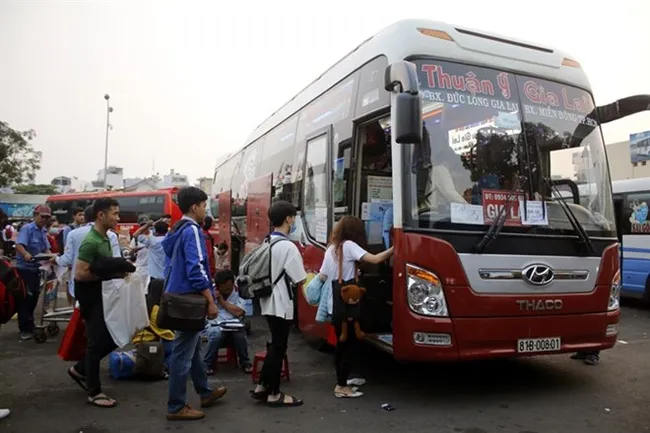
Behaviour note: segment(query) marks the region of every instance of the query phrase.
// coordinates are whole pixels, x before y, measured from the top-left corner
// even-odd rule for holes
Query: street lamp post
[[[105,147],[104,172],[103,179],[103,185],[106,190],[107,186],[106,183],[107,181],[107,165],[108,149],[109,139],[110,119],[110,115],[113,111],[113,109],[110,105],[110,95],[105,93],[104,98],[106,100],[107,108],[106,126]]]

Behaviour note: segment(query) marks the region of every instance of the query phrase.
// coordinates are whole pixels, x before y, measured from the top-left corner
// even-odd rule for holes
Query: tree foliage
[[[37,185],[29,184],[20,185],[13,188],[14,192],[17,194],[45,195],[52,195],[57,193],[55,185],[45,184],[35,184]]]
[[[35,150],[30,142],[36,135],[35,130],[18,131],[11,128],[7,122],[0,121],[0,187],[6,187],[31,181],[35,178],[36,172],[40,167],[42,152]]]

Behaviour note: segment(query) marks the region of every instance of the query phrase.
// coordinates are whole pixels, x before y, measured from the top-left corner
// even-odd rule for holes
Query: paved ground
[[[412,432],[469,433],[582,433],[641,433],[650,431],[650,336],[650,310],[626,306],[623,315],[619,345],[603,354],[601,366],[591,367],[563,356],[547,357],[523,360],[453,365],[400,366],[382,354],[369,350],[364,354],[365,374],[369,381],[363,399],[342,401],[332,397],[333,380],[332,355],[315,351],[304,344],[299,335],[293,335],[289,354],[293,373],[291,383],[284,389],[304,398],[306,404],[302,408],[273,409],[258,405],[249,398],[250,377],[233,370],[222,371],[216,376],[229,386],[229,393],[221,404],[209,410],[205,420],[191,423],[170,423],[165,420],[166,382],[146,383],[112,381],[105,372],[103,376],[106,392],[120,401],[119,408],[109,410],[90,407],[84,403],[84,395],[65,375],[66,364],[56,357],[58,338],[39,345],[33,342],[18,342],[14,321],[0,331],[0,407],[10,407],[13,412],[10,418],[0,421],[0,432],[47,433],[161,432],[166,431],[199,432],[216,431],[232,433],[247,432],[394,432],[398,430]],[[266,336],[262,323],[255,323],[255,333],[251,341],[254,350],[260,348]],[[382,411],[380,404],[390,402],[396,409],[391,412]]]

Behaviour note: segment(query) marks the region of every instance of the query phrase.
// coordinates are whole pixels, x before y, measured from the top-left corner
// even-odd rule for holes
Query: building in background
[[[634,149],[634,155],[631,151],[631,140],[610,144],[606,146],[607,153],[612,180],[636,179],[641,178],[650,177],[650,133],[646,133],[648,135],[644,146],[636,145]],[[644,144],[642,140],[640,144]]]
[[[204,191],[205,191],[208,196],[211,196],[212,192],[212,186],[213,178],[209,177],[201,177],[197,179],[196,186]]]
[[[99,170],[97,176],[97,180],[93,182],[93,187],[109,187],[112,189],[120,189],[124,187],[123,180],[123,167],[107,166],[106,185],[104,185],[104,170],[103,168]]]
[[[81,180],[76,177],[58,176],[51,180],[51,185],[55,186],[57,193],[80,192],[88,191],[93,189],[92,184],[89,182]]]
[[[188,176],[177,173],[172,169],[171,169],[169,174],[163,176],[162,183],[160,186],[162,188],[167,188],[176,186],[180,187],[184,186],[188,186],[189,184]]]
[[[159,177],[153,176],[148,178],[140,179],[136,182],[133,182],[133,179],[131,179],[127,186],[127,180],[125,180],[124,185],[123,192],[138,192],[153,191],[162,188],[161,183]]]

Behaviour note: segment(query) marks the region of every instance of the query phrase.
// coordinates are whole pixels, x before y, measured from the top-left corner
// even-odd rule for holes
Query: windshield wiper
[[[542,179],[550,191],[554,198],[559,204],[566,216],[573,229],[577,232],[582,245],[586,246],[589,253],[596,252],[589,236],[577,219],[574,212],[570,208],[562,196],[557,187],[549,178],[544,176],[544,173],[541,174]],[[540,163],[542,161],[541,150],[539,142],[537,138],[533,137],[535,148],[537,155],[537,159]],[[542,202],[543,210],[545,210],[544,202]],[[541,170],[540,166],[537,170]]]
[[[588,234],[579,222],[575,214],[570,208],[554,183],[547,177],[543,177],[544,182],[551,191],[555,199],[560,205],[573,229],[577,232],[582,245],[586,247],[589,253],[595,252],[595,249]]]
[[[473,253],[478,254],[482,253],[489,244],[499,236],[502,228],[507,220],[507,216],[513,204],[518,197],[517,188],[506,197],[506,202],[499,212],[497,216],[481,240],[477,244],[473,246],[472,251]]]

